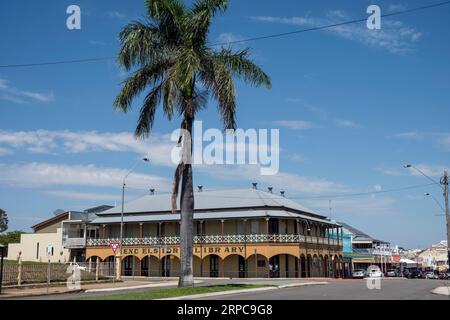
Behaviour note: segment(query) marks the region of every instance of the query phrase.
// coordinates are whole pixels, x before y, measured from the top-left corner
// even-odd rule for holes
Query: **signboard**
[[[120,245],[120,243],[118,242],[112,242],[109,244],[111,249],[112,249],[114,255],[115,255]]]
[[[46,249],[47,257],[49,260],[52,255],[53,257],[53,246],[50,244],[49,244]]]

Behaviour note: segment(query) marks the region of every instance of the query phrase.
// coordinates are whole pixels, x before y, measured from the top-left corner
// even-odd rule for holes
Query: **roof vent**
[[[253,189],[257,189],[257,184],[258,183],[254,182],[252,184]]]
[[[285,197],[285,191],[280,191],[281,196],[284,197]]]
[[[150,189],[150,195],[154,195],[155,193],[155,189],[151,188],[153,189]]]
[[[273,187],[268,187],[268,189],[269,193],[273,193]]]
[[[198,192],[202,192],[203,191],[203,187],[204,186],[200,185],[198,187]]]

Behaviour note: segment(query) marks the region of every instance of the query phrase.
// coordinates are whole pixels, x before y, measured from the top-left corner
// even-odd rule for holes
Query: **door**
[[[279,256],[275,256],[271,258],[270,258],[269,262],[270,278],[279,278],[280,276],[280,270],[279,266],[280,266],[279,260]]]
[[[145,277],[149,276],[149,257],[147,256],[141,260],[141,276],[145,276]]]
[[[239,278],[245,278],[245,258],[241,256],[239,256],[238,266],[239,270]]]
[[[210,277],[218,277],[219,275],[219,257],[215,255],[210,255]]]
[[[133,274],[133,256],[127,256],[124,260],[124,275],[127,276],[132,276]]]
[[[167,256],[167,255],[162,258],[161,263],[162,276],[165,277],[170,277],[170,256]]]

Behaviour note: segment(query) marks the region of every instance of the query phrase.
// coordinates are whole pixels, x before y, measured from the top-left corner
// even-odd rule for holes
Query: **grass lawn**
[[[194,287],[176,288],[158,289],[149,291],[141,292],[135,292],[92,297],[80,298],[80,300],[147,300],[167,298],[190,295],[225,291],[256,288],[263,287],[267,285],[234,284],[230,284],[228,285],[202,286]]]

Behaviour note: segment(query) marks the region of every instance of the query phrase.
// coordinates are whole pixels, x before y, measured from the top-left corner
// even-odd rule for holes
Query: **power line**
[[[356,19],[337,23],[314,27],[287,32],[250,38],[220,43],[211,44],[214,46],[223,46],[246,42],[255,41],[273,38],[277,38],[291,35],[327,29],[345,25],[347,25],[367,21],[367,17]],[[53,65],[93,62],[114,60],[116,57],[100,57],[98,58],[93,58],[69,60],[53,61],[49,62],[16,64],[0,65],[1,69],[12,68],[29,67]],[[381,15],[381,17],[387,17],[401,15],[443,6],[450,4],[450,1],[445,1],[437,3],[390,13]]]
[[[289,35],[321,30],[335,27],[367,21],[367,17],[363,17],[365,18],[356,19],[343,22],[314,27],[309,28],[305,29],[296,30],[288,32],[269,35],[239,40],[232,41],[223,43],[214,44],[213,46],[226,45],[260,40],[279,37],[287,36]],[[445,1],[439,3],[423,6],[405,10],[390,13],[386,14],[382,14],[381,17],[387,17],[405,14],[417,11],[425,10],[450,4],[450,1]]]
[[[35,63],[20,64],[8,65],[0,65],[0,68],[7,68],[26,67],[42,66],[49,65],[70,64],[79,63],[90,62],[94,62],[112,60],[116,58],[114,57],[101,57],[99,58],[78,59],[74,60],[66,60],[49,62]]]
[[[306,196],[286,196],[287,199],[307,200],[312,199],[324,199],[343,198],[356,197],[370,195],[382,194],[389,193],[398,192],[426,187],[433,185],[435,185],[431,183],[427,184],[423,184],[403,187],[383,190],[377,191],[364,192],[354,193],[346,193],[330,195]],[[205,194],[206,190],[199,195],[201,197],[219,198],[242,199],[247,199],[270,200],[276,200],[271,196],[261,196],[259,193],[257,197],[230,196],[226,195],[211,195]],[[172,192],[165,191],[161,191],[156,194],[161,195],[170,195]],[[131,187],[126,186],[129,188],[139,190],[149,190],[141,188]],[[234,190],[232,189],[213,189],[213,191],[230,190]]]

